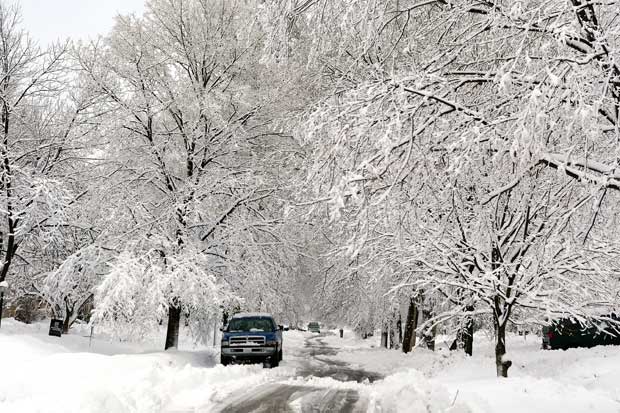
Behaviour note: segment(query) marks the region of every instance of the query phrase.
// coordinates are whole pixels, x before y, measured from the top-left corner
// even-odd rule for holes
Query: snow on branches
[[[178,306],[186,317],[195,339],[206,339],[206,323],[218,318],[222,307],[231,297],[225,286],[217,281],[215,274],[209,271],[210,264],[207,257],[199,251],[187,247],[175,255],[169,255],[158,247],[144,250],[124,250],[109,265],[109,270],[102,282],[97,288],[95,296],[96,308],[93,314],[92,323],[106,325],[119,334],[130,334],[134,338],[151,331],[166,318],[171,306]]]
[[[616,64],[618,32],[612,22],[619,16],[615,5],[594,5],[578,1],[528,1],[516,6],[500,2],[383,2],[380,8],[371,0],[349,7],[343,2],[315,2],[311,5],[330,11],[319,18],[311,11],[289,25],[321,34],[323,41],[312,41],[298,59],[315,56],[306,63],[321,65],[325,92],[307,112],[297,132],[308,149],[308,183],[315,199],[327,199],[342,250],[351,251],[367,260],[349,273],[359,278],[359,270],[384,273],[394,281],[385,283],[390,289],[400,286],[432,294],[438,306],[430,324],[483,311],[491,315],[496,332],[498,375],[506,375],[508,366],[503,364],[505,330],[516,307],[538,311],[539,323],[549,314],[585,314],[589,306],[602,305],[608,308],[618,305],[617,296],[604,289],[618,282],[608,263],[617,236],[605,226],[619,215],[609,198],[617,199],[619,72]],[[341,24],[339,18],[325,17],[356,14],[357,25]],[[323,46],[329,38],[334,48],[324,53]]]

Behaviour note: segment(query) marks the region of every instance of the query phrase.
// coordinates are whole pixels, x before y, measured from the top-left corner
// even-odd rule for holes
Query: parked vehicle
[[[262,313],[240,313],[233,316],[226,327],[222,330],[223,334],[221,344],[221,364],[226,365],[233,363],[252,363],[261,362],[268,367],[277,367],[283,356],[283,347],[282,326],[278,326],[270,314]]]
[[[310,322],[308,325],[308,331],[315,333],[320,333],[320,326],[318,322]]]
[[[570,318],[564,318],[552,321],[550,325],[542,328],[542,349],[564,349],[580,347],[593,347],[599,345],[620,345],[620,316],[613,314],[601,316],[601,320],[586,324]]]

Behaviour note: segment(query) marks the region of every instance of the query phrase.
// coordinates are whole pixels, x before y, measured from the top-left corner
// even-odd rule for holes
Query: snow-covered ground
[[[270,370],[257,366],[236,366],[229,368],[217,364],[218,354],[214,348],[193,348],[189,351],[160,351],[151,344],[143,345],[127,344],[95,338],[89,346],[89,338],[79,334],[64,335],[60,338],[47,336],[47,326],[40,324],[31,326],[4,319],[0,331],[0,412],[83,413],[166,412],[199,410],[206,411],[231,392],[292,375],[291,371],[284,368]],[[186,348],[192,348],[191,344],[184,344]]]
[[[281,367],[269,370],[258,366],[222,366],[217,363],[217,349],[196,346],[182,341],[180,351],[159,351],[160,343],[132,344],[96,336],[90,344],[86,332],[78,330],[61,338],[47,336],[47,325],[26,325],[5,319],[0,330],[0,412],[215,412],[231,400],[231,395],[249,394],[260,385],[279,383],[296,389],[309,388],[351,392],[364,401],[364,409],[371,412],[527,412],[620,412],[620,347],[602,347],[561,351],[541,351],[538,337],[511,337],[508,346],[513,363],[509,379],[496,379],[494,372],[492,343],[482,335],[476,337],[473,357],[447,352],[443,344],[436,353],[418,348],[408,355],[379,348],[375,339],[361,340],[347,330],[342,340],[336,335],[319,336],[295,331],[285,332],[285,360]],[[348,369],[376,373],[383,379],[354,381],[328,375],[318,377],[302,372],[311,357],[306,348],[310,342],[330,350],[316,359]],[[298,406],[294,400],[289,406],[293,409]]]
[[[387,376],[386,381],[397,378],[413,386],[422,381],[430,381],[432,390],[441,387],[448,391],[452,400],[464,402],[470,412],[571,412],[578,413],[591,411],[600,412],[620,412],[620,346],[602,346],[589,349],[570,349],[566,351],[546,351],[540,349],[540,338],[535,336],[509,336],[507,346],[512,363],[508,379],[498,379],[495,375],[493,341],[483,334],[475,334],[473,358],[447,350],[449,342],[438,340],[437,352],[417,348],[408,355],[377,347],[369,348],[369,340],[361,340],[348,331],[343,340],[334,335],[324,338],[329,345],[344,347],[334,358],[364,369],[381,373]]]

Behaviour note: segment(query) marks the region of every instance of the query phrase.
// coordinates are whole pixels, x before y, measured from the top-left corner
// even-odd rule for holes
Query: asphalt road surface
[[[222,413],[264,413],[297,412],[308,413],[337,412],[350,413],[367,412],[368,401],[354,389],[344,388],[330,388],[273,382],[258,386],[231,400],[218,411]],[[319,335],[307,339],[301,353],[289,355],[296,361],[296,376],[305,378],[318,377],[328,377],[341,382],[371,382],[383,378],[379,374],[353,368],[347,364],[338,362],[324,356],[337,354],[337,349],[328,347],[322,339],[323,335]]]

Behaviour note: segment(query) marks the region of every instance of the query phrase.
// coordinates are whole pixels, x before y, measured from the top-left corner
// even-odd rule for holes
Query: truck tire
[[[273,368],[278,367],[279,363],[276,356],[275,360],[269,357],[263,360],[263,368],[269,368],[269,369]]]
[[[281,349],[278,353],[278,359],[280,363],[283,359],[283,353]]]
[[[268,359],[269,367],[271,368],[278,367],[279,365],[281,354],[281,350],[277,350],[276,348],[276,351],[274,355],[271,359]]]
[[[230,359],[228,357],[222,356],[221,356],[220,360],[222,365],[225,366],[229,365],[230,363]]]

